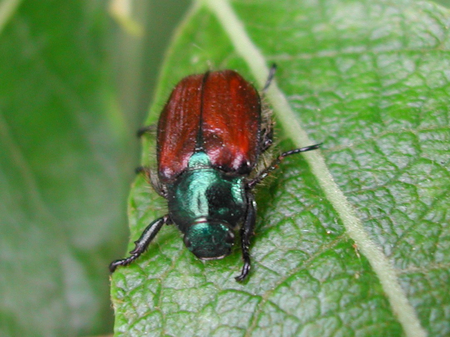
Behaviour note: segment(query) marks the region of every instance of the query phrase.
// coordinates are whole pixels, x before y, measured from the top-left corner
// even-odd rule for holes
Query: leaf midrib
[[[19,6],[21,4],[22,0],[4,0],[0,5],[0,34],[1,34],[4,28]]]
[[[393,310],[396,314],[407,336],[426,336],[426,332],[421,325],[416,313],[400,285],[395,269],[379,246],[374,243],[364,228],[361,221],[356,215],[354,210],[342,191],[334,181],[322,155],[319,150],[302,154],[310,167],[312,173],[316,178],[326,197],[339,216],[349,237],[354,240],[361,252],[365,255],[379,279]],[[208,8],[216,17],[239,55],[246,61],[247,65],[261,88],[269,72],[266,60],[245,30],[244,24],[237,16],[227,0],[197,0]],[[274,81],[266,94],[267,99],[271,102],[272,107],[277,113],[278,120],[284,130],[298,147],[309,145],[313,143],[299,123],[285,96]]]

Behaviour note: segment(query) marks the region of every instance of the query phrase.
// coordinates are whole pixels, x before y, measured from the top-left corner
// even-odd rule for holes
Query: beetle
[[[235,231],[240,228],[242,256],[244,262],[240,275],[234,279],[241,282],[248,276],[251,266],[250,251],[250,241],[254,231],[256,216],[256,204],[253,191],[255,187],[275,169],[285,157],[319,148],[320,144],[295,149],[282,153],[259,172],[255,171],[261,156],[273,144],[273,124],[269,115],[263,115],[261,100],[257,90],[234,70],[223,70],[185,77],[174,88],[160,116],[157,127],[157,174],[145,167],[139,170],[146,173],[155,190],[168,201],[168,213],[149,224],[135,243],[135,247],[127,258],[114,261],[110,264],[110,271],[114,272],[117,267],[128,265],[137,259],[148,247],[163,225],[174,224],[184,235],[184,245],[198,258],[204,260],[220,259],[230,254],[235,241]],[[267,89],[275,73],[275,66],[273,66],[263,91]],[[147,127],[140,130],[140,135],[152,128]]]

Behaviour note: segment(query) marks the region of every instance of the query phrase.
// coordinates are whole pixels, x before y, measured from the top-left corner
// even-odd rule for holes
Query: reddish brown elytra
[[[257,162],[260,150],[261,126],[261,107],[259,95],[252,85],[246,81],[236,72],[231,70],[189,76],[180,81],[173,91],[160,117],[158,125],[158,173],[161,181],[168,181],[185,170],[192,155],[201,147],[208,156],[213,167],[238,174],[249,174]]]

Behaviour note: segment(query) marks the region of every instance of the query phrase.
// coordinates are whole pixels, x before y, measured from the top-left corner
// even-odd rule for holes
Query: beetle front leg
[[[149,224],[143,232],[138,240],[134,242],[136,247],[130,252],[130,256],[124,259],[115,260],[109,265],[109,269],[111,273],[115,271],[118,266],[127,266],[135,260],[147,249],[149,244],[154,238],[164,224],[169,224],[170,220],[168,215],[166,215]]]
[[[239,276],[235,277],[236,281],[242,282],[248,275],[251,268],[251,262],[249,249],[250,247],[250,239],[254,234],[254,230],[256,218],[256,203],[253,196],[249,191],[247,198],[247,211],[245,221],[243,226],[241,230],[241,236],[242,256],[244,261],[244,265],[241,272]]]

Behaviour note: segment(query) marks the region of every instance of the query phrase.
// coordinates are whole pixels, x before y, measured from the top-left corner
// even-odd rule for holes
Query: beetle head
[[[218,221],[201,218],[194,222],[187,231],[184,237],[184,241],[187,248],[200,259],[205,260],[221,259],[231,253],[231,249],[234,243],[234,233],[230,225],[223,221]]]

